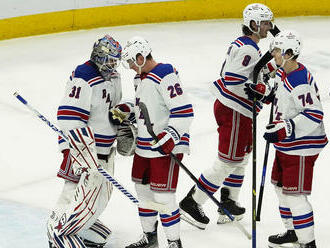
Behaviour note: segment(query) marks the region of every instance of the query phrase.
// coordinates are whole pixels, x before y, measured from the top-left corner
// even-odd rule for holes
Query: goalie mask
[[[91,56],[91,61],[92,61],[97,65],[102,76],[106,79],[108,79],[110,75],[114,72],[119,65],[121,57],[122,48],[120,44],[110,36],[109,35],[105,35],[105,36],[94,43],[93,50]]]
[[[130,124],[128,125],[121,125],[118,127],[117,136],[117,151],[120,155],[125,156],[130,156],[134,154],[136,146],[137,130],[137,129],[134,125]]]

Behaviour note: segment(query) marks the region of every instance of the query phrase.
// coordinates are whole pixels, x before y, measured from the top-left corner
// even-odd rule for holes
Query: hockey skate
[[[131,244],[131,245],[124,247],[127,248],[158,248],[158,243],[157,232],[158,220],[155,225],[155,231],[151,232],[144,233],[139,241],[136,242]]]
[[[298,239],[296,235],[294,230],[288,230],[287,232],[280,234],[273,235],[269,236],[268,240],[269,242],[268,246],[271,248],[282,247],[287,247],[283,245],[289,244],[292,244],[293,246],[293,247],[297,248],[302,247],[297,243]],[[313,247],[312,245],[311,247]]]
[[[194,186],[189,192],[185,198],[179,203],[181,216],[181,219],[198,228],[204,230],[209,222],[209,218],[206,216],[201,205],[196,202],[193,198],[192,195],[195,190]]]
[[[224,187],[222,188],[221,189],[221,200],[220,204],[221,208],[218,208],[219,216],[217,222],[217,224],[224,224],[232,221],[231,220],[227,215],[226,215],[222,209],[223,208],[229,211],[230,214],[234,216],[237,221],[241,220],[244,217],[245,209],[244,207],[240,207],[237,203],[229,198],[229,189]]]
[[[172,241],[168,240],[168,244],[167,248],[182,248],[182,244],[180,239]]]
[[[300,244],[300,248],[316,248],[316,245],[315,240],[311,241],[310,243],[304,244]]]
[[[91,241],[84,239],[83,240],[84,245],[88,248],[102,248],[104,247],[106,243],[95,243]]]

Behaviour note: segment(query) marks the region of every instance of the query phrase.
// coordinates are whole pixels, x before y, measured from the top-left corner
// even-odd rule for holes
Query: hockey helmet
[[[272,21],[273,19],[273,14],[272,12],[266,5],[258,3],[252,3],[254,4],[249,4],[243,11],[243,25],[247,26],[250,30],[251,29],[250,26],[251,21],[255,21],[258,27],[259,26],[262,21]]]
[[[152,50],[150,46],[148,41],[141,37],[135,36],[128,41],[127,44],[123,50],[122,57],[122,59],[126,68],[129,68],[129,65],[133,63],[137,66],[139,67],[143,67],[144,63],[143,65],[137,65],[136,60],[138,55],[140,54],[144,59],[150,54]]]
[[[122,48],[120,44],[110,36],[109,35],[105,35],[105,36],[94,43],[93,50],[91,56],[91,61],[93,61],[98,67],[102,75],[107,74],[113,73],[119,65],[121,57]]]
[[[290,48],[292,50],[293,54],[293,56],[299,55],[301,50],[301,41],[299,35],[294,31],[290,30],[286,30],[277,34],[273,40],[270,45],[270,52],[271,52],[276,48],[277,48],[281,49],[281,53],[283,57]]]

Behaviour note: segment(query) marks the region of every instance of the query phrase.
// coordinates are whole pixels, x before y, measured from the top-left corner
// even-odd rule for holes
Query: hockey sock
[[[306,195],[285,195],[286,200],[288,204],[290,207],[292,214],[293,224],[299,243],[305,244],[315,240],[314,232],[314,228],[313,211],[312,207],[308,200]]]
[[[175,193],[169,192],[154,192],[154,198],[156,203],[161,204],[165,206],[169,213],[160,212],[160,219],[162,223],[163,229],[168,240],[178,240],[180,237],[180,214],[179,210],[178,205],[176,201]]]
[[[229,189],[230,193],[229,198],[236,202],[238,199],[241,187],[243,182],[245,171],[245,167],[236,167],[234,171],[227,177],[225,179],[223,183],[223,185]]]
[[[226,176],[232,172],[235,168],[230,165],[229,164],[217,159],[214,163],[213,166],[204,171],[201,175],[199,179],[199,181],[210,194],[214,194],[219,188],[220,187],[219,182],[222,182]],[[205,203],[208,198],[208,196],[198,187],[196,187],[196,190],[194,194],[193,193],[193,198],[197,203],[201,205]]]
[[[137,194],[139,201],[139,206],[138,211],[143,231],[145,233],[154,231],[156,220],[157,222],[158,211],[153,209],[150,209],[150,203],[148,206],[148,202],[152,202],[153,200],[153,193],[150,189],[150,185],[144,185],[136,183],[135,186]]]
[[[286,199],[283,193],[282,192],[282,188],[277,186],[275,186],[275,191],[278,197],[279,203],[279,210],[282,221],[284,225],[287,230],[292,230],[294,229],[292,219],[292,215],[291,210],[286,202]]]

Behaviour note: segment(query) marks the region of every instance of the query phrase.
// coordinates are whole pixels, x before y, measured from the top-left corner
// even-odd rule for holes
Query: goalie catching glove
[[[134,125],[130,124],[128,125],[121,125],[118,127],[117,136],[117,151],[120,155],[125,156],[130,156],[134,154],[136,146],[137,133],[137,129]]]
[[[295,128],[294,122],[290,119],[287,120],[275,121],[270,124],[269,123],[266,127],[266,131],[263,137],[269,142],[272,143],[276,143],[281,141],[286,138],[290,138],[295,135],[294,134],[294,126]]]
[[[170,127],[165,128],[162,132],[157,135],[158,141],[154,141],[154,143],[151,148],[154,150],[158,150],[161,154],[166,155],[171,153],[174,148],[176,144],[178,144],[180,140],[180,136],[179,135],[175,129],[169,126]]]

